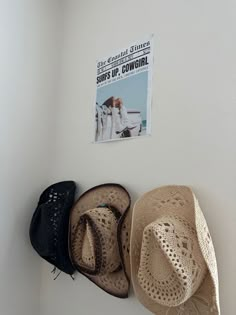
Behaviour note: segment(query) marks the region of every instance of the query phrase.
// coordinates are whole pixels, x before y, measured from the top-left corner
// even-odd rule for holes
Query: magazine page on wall
[[[96,98],[94,111],[95,129],[95,135],[94,142],[97,143],[117,140],[121,140],[144,136],[151,134],[151,109],[152,87],[153,51],[153,35],[149,35],[146,39],[135,42],[123,49],[119,49],[114,53],[97,61],[96,66],[97,77],[96,78]]]

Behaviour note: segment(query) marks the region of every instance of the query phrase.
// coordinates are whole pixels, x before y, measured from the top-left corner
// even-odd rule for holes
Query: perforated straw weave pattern
[[[74,256],[74,260],[81,270],[93,275],[98,274],[102,275],[104,274],[113,272],[119,268],[121,264],[118,247],[117,235],[116,234],[118,220],[111,210],[108,208],[96,208],[87,211],[80,218],[72,245],[72,248],[75,254]]]
[[[127,254],[128,229],[131,225],[127,220],[127,215],[130,205],[130,198],[128,192],[121,186],[117,184],[106,184],[92,188],[81,196],[75,205],[71,213],[70,222],[71,230],[70,234],[71,252],[71,257],[75,266],[78,270],[104,290],[112,295],[123,298],[128,296],[129,282],[126,271],[127,261]]]
[[[162,315],[220,315],[217,268],[214,248],[206,222],[195,196],[189,188],[184,186],[165,186],[146,193],[134,205],[131,233],[131,271],[134,290],[140,301],[151,311],[155,314]]]
[[[40,256],[59,269],[69,274],[73,274],[75,269],[73,267],[69,257],[68,239],[69,221],[69,211],[70,211],[74,201],[75,187],[75,183],[71,181],[64,181],[51,185],[41,194],[38,205],[33,215],[30,226],[30,237],[32,245]]]
[[[140,264],[138,274],[139,284],[152,300],[166,306],[177,306],[187,300],[194,294],[204,278],[206,273],[207,267],[201,253],[196,237],[196,232],[188,222],[177,216],[167,216],[148,225],[144,230]],[[155,251],[155,261],[153,261],[153,257],[149,254]],[[165,260],[162,264],[160,260]]]

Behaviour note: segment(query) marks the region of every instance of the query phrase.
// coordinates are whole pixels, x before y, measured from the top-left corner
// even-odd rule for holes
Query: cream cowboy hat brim
[[[132,218],[131,233],[130,257],[131,261],[131,276],[135,294],[142,304],[154,314],[163,315],[179,315],[190,314],[203,315],[207,314],[216,315],[220,315],[218,284],[218,277],[216,260],[214,248],[206,222],[197,200],[190,188],[183,186],[165,186],[153,190],[144,194],[134,205]],[[201,253],[206,264],[207,269],[207,273],[203,281],[198,289],[192,297],[181,305],[173,307],[165,306],[154,301],[150,297],[143,289],[140,284],[138,276],[142,243],[144,229],[150,224],[165,215],[179,215],[184,218],[193,226],[196,231],[198,241]],[[158,260],[154,263],[158,264]]]
[[[77,249],[70,245],[70,251],[71,259],[77,270],[102,289],[108,293],[117,297],[124,298],[128,297],[130,265],[129,250],[129,236],[131,221],[129,213],[130,204],[131,202],[130,197],[126,189],[119,184],[109,183],[110,184],[105,184],[94,187],[81,195],[71,211],[70,218],[70,244],[72,244],[75,237],[74,232],[74,228],[78,223],[81,216],[88,210],[96,208],[102,204],[108,205],[115,208],[121,214],[117,226],[117,237],[119,253],[121,262],[121,266],[114,272],[110,272],[100,275],[92,275],[85,272],[75,263],[76,250]]]

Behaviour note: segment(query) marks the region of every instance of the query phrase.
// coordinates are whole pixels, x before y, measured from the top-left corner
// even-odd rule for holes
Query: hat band
[[[118,221],[120,219],[121,215],[121,214],[118,209],[113,206],[110,205],[105,203],[103,203],[98,206],[96,207],[99,208],[106,208],[110,210],[111,210],[111,211]]]

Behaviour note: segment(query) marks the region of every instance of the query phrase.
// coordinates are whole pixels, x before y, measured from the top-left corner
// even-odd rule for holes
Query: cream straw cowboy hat
[[[220,315],[218,284],[218,277],[216,259],[212,240],[203,214],[196,198],[190,188],[183,186],[165,186],[146,193],[136,202],[133,211],[131,234],[131,275],[135,293],[142,304],[155,314],[162,315]]]
[[[71,211],[70,220],[70,241],[71,259],[76,269],[87,277],[105,291],[117,297],[124,298],[128,297],[129,283],[129,279],[128,275],[130,270],[129,251],[130,216],[128,213],[130,206],[130,197],[127,191],[121,185],[115,184],[104,184],[95,187],[84,193],[78,200]]]

